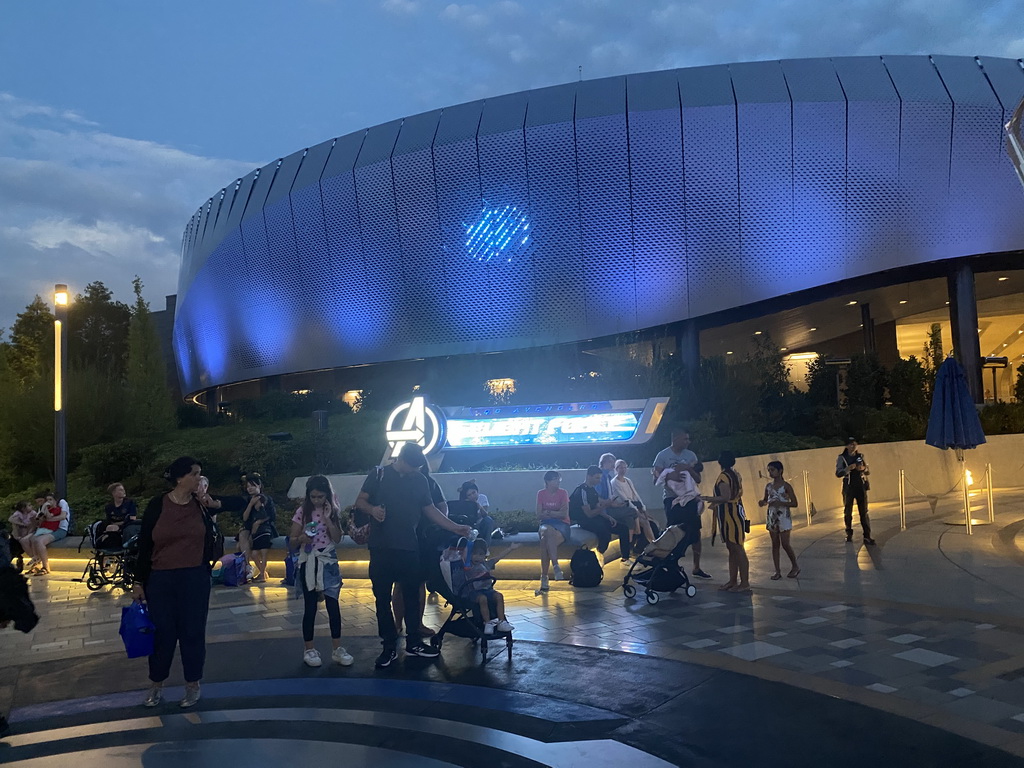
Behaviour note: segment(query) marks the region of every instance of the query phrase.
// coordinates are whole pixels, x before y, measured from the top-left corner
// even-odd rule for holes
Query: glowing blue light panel
[[[465,226],[467,254],[475,260],[484,263],[494,261],[510,262],[527,248],[530,236],[529,232],[530,224],[525,211],[517,206],[491,207],[485,205],[477,222]]]
[[[447,436],[449,448],[459,448],[532,445],[555,445],[581,443],[623,442],[631,440],[636,433],[640,422],[637,413],[631,412],[539,415],[504,418],[464,419],[449,419],[447,423]]]

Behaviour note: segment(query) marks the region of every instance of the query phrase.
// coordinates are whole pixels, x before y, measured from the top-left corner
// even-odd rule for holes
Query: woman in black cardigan
[[[153,497],[143,515],[135,577],[134,597],[147,603],[155,629],[153,654],[149,658],[149,675],[152,685],[143,705],[153,708],[162,702],[163,683],[169,675],[176,647],[180,647],[182,664],[186,686],[181,708],[191,707],[199,701],[205,653],[205,636],[211,584],[210,575],[216,547],[216,527],[203,502],[196,496],[201,470],[200,462],[190,457],[180,457],[172,463],[163,475],[175,486],[170,492]]]

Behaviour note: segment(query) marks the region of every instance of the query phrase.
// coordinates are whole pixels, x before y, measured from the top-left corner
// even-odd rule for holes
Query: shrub
[[[125,482],[125,478],[135,475],[152,462],[157,452],[148,441],[133,439],[124,439],[109,443],[102,443],[84,448],[79,452],[81,468],[96,485],[103,486],[115,481]]]

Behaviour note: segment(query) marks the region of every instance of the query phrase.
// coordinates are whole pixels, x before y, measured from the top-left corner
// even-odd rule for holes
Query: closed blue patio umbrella
[[[986,442],[977,411],[969,390],[964,372],[960,364],[950,355],[938,369],[934,385],[932,405],[925,440],[926,444],[943,449],[953,449],[961,463],[961,481],[963,488],[965,515],[968,535],[972,532],[964,450],[972,449]]]

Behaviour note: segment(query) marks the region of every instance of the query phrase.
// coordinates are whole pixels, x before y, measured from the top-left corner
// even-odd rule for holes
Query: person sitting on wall
[[[573,491],[569,498],[569,516],[580,528],[594,533],[598,540],[597,550],[603,555],[609,546],[612,530],[618,524],[606,510],[610,503],[600,499],[596,489],[602,479],[602,471],[599,466],[593,465],[587,468],[586,480]]]

